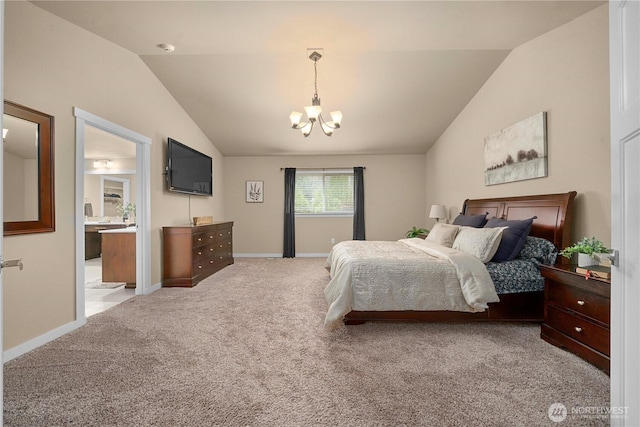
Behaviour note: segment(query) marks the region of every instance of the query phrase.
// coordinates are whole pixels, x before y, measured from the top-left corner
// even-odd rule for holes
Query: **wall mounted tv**
[[[212,196],[212,181],[213,163],[212,158],[181,143],[168,137],[167,164],[166,168],[168,187],[169,191],[198,195],[208,196]]]

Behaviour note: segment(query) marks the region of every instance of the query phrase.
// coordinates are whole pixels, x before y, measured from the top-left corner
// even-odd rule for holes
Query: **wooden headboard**
[[[572,244],[571,237],[573,210],[573,202],[576,195],[575,191],[566,193],[496,198],[490,199],[468,199],[464,202],[462,212],[467,215],[483,214],[488,212],[487,218],[495,217],[507,220],[513,220],[526,219],[537,216],[532,225],[530,235],[547,239],[552,242],[558,249],[562,249]]]

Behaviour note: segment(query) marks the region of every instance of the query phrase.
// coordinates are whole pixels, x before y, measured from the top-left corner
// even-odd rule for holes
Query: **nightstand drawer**
[[[548,288],[548,303],[558,307],[569,309],[588,317],[599,321],[605,324],[610,324],[610,300],[602,296],[570,286],[557,284]]]
[[[552,306],[547,306],[547,317],[545,323],[559,331],[589,346],[606,355],[610,354],[609,329],[584,319],[578,316],[567,313]]]

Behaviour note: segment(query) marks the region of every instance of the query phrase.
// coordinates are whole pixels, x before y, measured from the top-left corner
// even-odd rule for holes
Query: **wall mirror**
[[[4,235],[12,235],[55,231],[54,184],[54,118],[44,113],[4,100],[3,130],[4,182],[3,188],[4,218]]]

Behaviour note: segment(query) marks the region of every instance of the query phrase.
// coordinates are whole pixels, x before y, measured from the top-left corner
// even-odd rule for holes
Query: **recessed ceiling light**
[[[170,53],[175,51],[175,46],[174,46],[170,44],[165,44],[163,43],[156,46]]]

